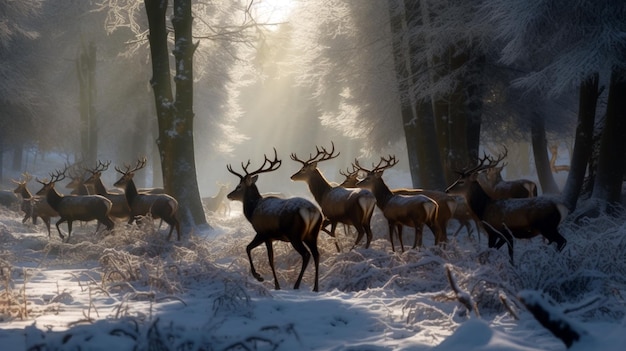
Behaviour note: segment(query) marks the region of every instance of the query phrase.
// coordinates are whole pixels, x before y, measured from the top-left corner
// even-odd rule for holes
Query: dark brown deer
[[[485,166],[486,156],[480,160],[478,165],[468,170],[459,172],[460,176],[453,184],[449,186],[446,192],[464,196],[472,210],[483,223],[488,236],[488,247],[498,249],[507,243],[511,263],[513,263],[513,237],[522,239],[535,237],[541,233],[550,243],[557,242],[557,251],[561,251],[566,244],[566,239],[558,232],[558,227],[567,215],[567,208],[553,198],[544,196],[528,198],[515,198],[495,200],[488,195],[477,180],[479,173],[495,165],[492,161]]]
[[[25,213],[22,223],[24,223],[31,217],[33,224],[37,224],[37,217],[41,218],[45,225],[48,233],[49,238],[51,234],[50,225],[51,218],[60,216],[48,203],[45,197],[33,196],[27,187],[27,183],[33,178],[30,174],[24,172],[22,180],[18,181],[12,180],[17,186],[14,190],[14,192],[22,197],[21,210]]]
[[[37,181],[42,184],[42,188],[35,194],[45,196],[48,203],[59,215],[60,219],[56,223],[56,227],[62,240],[67,242],[70,240],[72,228],[72,222],[76,220],[83,221],[89,221],[96,220],[100,223],[106,226],[107,230],[113,229],[114,224],[109,215],[111,207],[111,201],[99,195],[90,195],[64,196],[58,193],[55,187],[55,183],[64,179],[66,169],[62,172],[58,171],[54,174],[50,173],[50,180]],[[62,222],[67,222],[68,230],[68,235],[66,241],[59,226]]]
[[[112,206],[110,214],[111,217],[121,219],[129,219],[131,215],[131,210],[128,204],[125,194],[121,193],[110,193],[104,185],[101,179],[102,172],[107,170],[110,164],[110,161],[104,163],[98,160],[98,164],[96,167],[89,169],[84,169],[91,175],[84,181],[84,185],[93,188],[96,194],[104,196],[112,202]]]
[[[492,199],[496,200],[514,198],[522,198],[537,197],[537,185],[533,181],[525,179],[520,179],[505,181],[502,177],[501,173],[506,164],[505,162],[501,167],[497,165],[509,154],[506,146],[503,153],[499,155],[497,159],[490,158],[485,155],[488,159],[491,166],[479,172],[477,179],[483,189]]]
[[[403,225],[415,228],[415,237],[413,249],[422,246],[422,232],[425,224],[430,227],[435,237],[435,245],[445,241],[446,237],[441,232],[436,220],[438,213],[438,205],[434,200],[424,195],[406,195],[394,194],[387,186],[382,178],[384,170],[388,169],[398,163],[394,156],[389,156],[388,160],[382,156],[379,163],[370,170],[363,167],[355,159],[355,166],[361,171],[366,173],[365,177],[357,183],[358,186],[370,189],[374,194],[376,198],[376,202],[388,222],[389,232],[389,238],[391,242],[393,251],[395,252],[394,240],[393,239],[394,228],[397,229],[402,252],[404,252],[404,248],[402,236]]]
[[[227,195],[228,199],[242,201],[245,216],[256,232],[255,236],[246,248],[252,275],[259,281],[263,281],[262,277],[256,272],[250,251],[264,242],[266,246],[270,265],[274,279],[275,290],[280,288],[274,265],[273,248],[273,241],[279,240],[289,242],[297,252],[301,255],[303,260],[300,272],[293,289],[298,289],[311,256],[313,256],[315,268],[315,275],[313,291],[318,291],[319,271],[319,252],[317,246],[317,241],[322,222],[322,215],[320,211],[314,204],[307,200],[299,197],[286,199],[270,196],[262,196],[255,184],[259,174],[274,171],[280,167],[282,161],[277,159],[276,149],[274,149],[274,160],[269,160],[266,155],[263,163],[260,168],[252,172],[248,172],[249,160],[246,165],[240,164],[245,174],[241,175],[233,170],[231,165],[227,166],[228,171],[238,177],[240,181],[236,188]]]
[[[178,203],[176,199],[169,195],[165,194],[155,194],[139,193],[133,179],[135,172],[145,167],[147,161],[145,157],[138,160],[134,168],[129,165],[125,165],[125,169],[123,170],[116,166],[116,171],[122,175],[120,179],[115,182],[114,186],[124,188],[126,200],[131,210],[131,214],[128,223],[130,224],[139,216],[145,216],[150,214],[153,219],[161,219],[171,226],[167,239],[170,240],[174,229],[176,230],[178,242],[181,238],[180,231],[180,224],[177,217]]]
[[[315,156],[310,155],[307,161],[300,160],[295,154],[291,154],[291,159],[302,164],[301,169],[292,175],[291,179],[295,181],[305,181],[318,204],[321,208],[322,212],[331,225],[330,235],[335,238],[335,230],[338,223],[342,223],[354,226],[358,232],[354,247],[359,244],[365,234],[366,240],[365,248],[369,248],[373,236],[370,223],[376,202],[374,195],[368,190],[357,188],[346,188],[339,186],[334,186],[329,183],[317,167],[318,163],[335,158],[340,155],[334,151],[334,143],[332,149],[329,153],[325,148],[316,147],[317,152]],[[340,246],[336,244],[338,251]]]

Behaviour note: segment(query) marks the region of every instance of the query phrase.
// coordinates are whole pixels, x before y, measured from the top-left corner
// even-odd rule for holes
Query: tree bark
[[[79,82],[80,96],[79,108],[81,117],[81,150],[83,161],[87,164],[95,164],[97,160],[98,132],[98,126],[95,106],[96,102],[96,82],[95,78],[96,66],[96,45],[92,42],[86,45],[82,43],[77,61],[77,73]]]
[[[414,50],[418,50],[417,45],[409,43],[407,22],[415,20],[420,16],[420,4],[416,2],[408,3],[404,1],[399,1],[400,11],[396,14],[390,13],[393,42],[393,53],[401,107],[403,126],[407,147],[412,183],[414,188],[442,189],[446,186],[443,180],[443,169],[435,135],[436,135],[431,105],[421,101],[416,101],[415,95],[412,90],[414,85],[413,76],[413,62],[412,58]]]
[[[600,149],[597,170],[593,187],[592,198],[605,201],[608,203],[616,203],[620,200],[624,171],[624,160],[626,157],[626,128],[626,70],[618,68],[613,68],[611,75],[607,105],[606,116],[606,123],[604,127],[600,143]]]
[[[592,152],[594,127],[598,95],[599,95],[599,74],[596,73],[589,76],[582,82],[580,87],[578,119],[575,135],[574,148],[572,154],[568,176],[563,192],[563,199],[570,212],[574,211],[583,185],[589,159]]]
[[[159,132],[157,143],[159,151],[165,191],[179,201],[179,217],[183,228],[187,231],[195,227],[207,224],[200,198],[197,182],[193,136],[193,56],[195,48],[192,42],[191,24],[192,26],[191,0],[175,0],[172,21],[175,34],[175,41],[173,53],[175,58],[176,74],[174,78],[176,85],[176,99],[173,98],[170,74],[166,21],[165,22],[168,0],[145,0],[150,30],[149,37],[153,69],[153,76],[151,83],[154,91]]]
[[[536,167],[540,185],[544,194],[549,193],[560,193],[551,171],[547,149],[547,141],[545,127],[545,123],[542,117],[537,112],[533,112],[531,116],[531,136]]]

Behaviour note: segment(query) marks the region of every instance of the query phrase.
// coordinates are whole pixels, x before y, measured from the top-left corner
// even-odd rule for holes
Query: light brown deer
[[[243,202],[243,210],[245,216],[256,232],[255,236],[246,248],[252,274],[259,282],[264,280],[255,269],[250,251],[264,242],[266,246],[270,265],[274,279],[275,290],[280,288],[274,265],[273,242],[277,240],[290,242],[293,247],[302,257],[302,264],[300,272],[293,289],[298,289],[311,256],[313,256],[315,268],[315,276],[313,291],[319,291],[319,252],[317,246],[317,241],[322,222],[322,215],[319,209],[311,202],[303,198],[290,198],[286,199],[270,196],[262,196],[255,184],[259,174],[274,171],[280,167],[282,161],[277,158],[276,148],[274,151],[274,160],[269,160],[266,155],[264,161],[260,168],[252,172],[247,171],[251,161],[245,165],[241,164],[244,174],[234,172],[231,165],[227,166],[228,171],[238,177],[240,181],[236,188],[227,195],[228,199]]]
[[[402,236],[403,225],[415,228],[415,236],[413,249],[422,246],[422,232],[425,224],[429,226],[435,237],[435,245],[445,241],[446,237],[441,232],[436,219],[438,215],[438,205],[434,200],[424,195],[408,195],[394,194],[387,186],[382,178],[384,170],[388,169],[398,163],[394,156],[389,156],[389,158],[382,157],[379,163],[372,170],[362,167],[356,159],[355,166],[361,171],[366,173],[365,177],[357,183],[358,186],[370,189],[374,194],[376,198],[376,202],[378,206],[387,220],[389,229],[389,238],[391,242],[394,253],[395,249],[393,237],[394,229],[397,230],[402,252],[404,252],[404,248]]]
[[[131,165],[126,165],[124,170],[116,166],[115,170],[122,175],[120,179],[115,182],[114,186],[124,188],[126,200],[131,210],[131,214],[128,223],[130,224],[137,219],[138,216],[145,216],[150,214],[153,219],[161,219],[171,226],[167,239],[170,240],[174,229],[176,230],[178,242],[181,238],[180,231],[180,223],[177,217],[178,203],[176,199],[169,195],[165,194],[153,194],[139,193],[133,179],[135,172],[145,167],[147,161],[145,157],[138,160],[134,168],[131,169]]]
[[[51,234],[50,225],[51,218],[60,216],[48,203],[45,197],[37,196],[33,196],[27,187],[27,183],[33,178],[29,173],[22,173],[22,179],[18,181],[12,180],[17,186],[14,190],[14,192],[22,197],[21,209],[24,213],[24,217],[21,222],[24,223],[31,217],[33,224],[37,224],[37,217],[41,218],[45,225],[48,233],[49,238]]]
[[[105,163],[99,161],[96,167],[89,169],[85,169],[86,172],[90,173],[90,176],[84,181],[84,185],[93,188],[96,194],[104,196],[112,202],[112,208],[110,214],[111,217],[119,219],[129,219],[131,215],[131,210],[128,204],[128,202],[124,193],[112,193],[107,190],[101,179],[102,172],[107,170],[111,162],[109,160]]]
[[[310,155],[309,159],[305,161],[298,158],[296,154],[291,153],[291,159],[302,164],[301,169],[292,175],[291,179],[295,181],[305,181],[318,204],[321,208],[322,212],[331,225],[330,235],[335,238],[335,230],[338,223],[342,223],[354,226],[358,232],[354,247],[359,244],[365,234],[366,240],[365,248],[369,248],[373,236],[370,223],[376,202],[374,195],[368,190],[357,188],[346,188],[339,186],[334,186],[329,183],[317,167],[318,163],[335,158],[340,154],[335,152],[333,143],[330,153],[324,148],[316,147],[317,152],[315,156]],[[335,247],[339,250],[337,242]]]
[[[218,183],[219,188],[217,194],[211,197],[205,197],[201,199],[207,211],[215,213],[222,211],[224,215],[229,214],[230,208],[225,201],[228,190],[229,185],[223,184]]]
[[[56,223],[56,227],[62,240],[67,242],[70,240],[72,228],[72,222],[76,220],[83,221],[89,221],[96,220],[106,226],[107,230],[113,229],[114,224],[109,215],[111,207],[111,201],[99,195],[88,195],[66,196],[59,194],[55,188],[55,184],[65,178],[65,173],[66,169],[62,172],[58,171],[54,174],[50,173],[50,180],[37,180],[43,187],[35,194],[45,196],[49,205],[58,213],[60,218]],[[67,222],[68,230],[68,235],[66,241],[59,226],[62,222]]]
[[[511,263],[513,263],[513,238],[531,238],[540,234],[546,238],[549,243],[557,242],[557,251],[561,251],[566,244],[566,239],[558,232],[558,227],[565,218],[568,212],[566,206],[552,198],[544,196],[528,198],[515,198],[495,200],[490,197],[478,181],[479,172],[494,166],[498,163],[491,162],[485,165],[487,158],[486,154],[476,166],[468,170],[459,172],[460,176],[453,184],[449,186],[446,192],[464,196],[472,210],[483,223],[488,236],[488,247],[498,249],[507,243]]]

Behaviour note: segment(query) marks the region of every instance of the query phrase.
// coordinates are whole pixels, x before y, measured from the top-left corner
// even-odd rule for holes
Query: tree
[[[168,32],[166,18],[168,0],[144,0],[149,24],[149,38],[153,72],[151,83],[154,93],[159,131],[158,145],[161,161],[164,185],[165,190],[179,201],[182,228],[189,228],[207,225],[198,189],[193,138],[193,56],[198,44],[193,44],[192,31],[192,23],[191,0],[174,0],[172,23],[174,30],[174,55],[176,71],[174,78],[176,88],[175,97],[172,92],[168,45]]]
[[[583,2],[573,6],[567,1],[534,0],[532,4],[505,0],[483,2],[482,6],[483,14],[481,18],[487,18],[501,43],[501,61],[512,66],[524,61],[531,67],[514,81],[514,85],[527,91],[536,91],[548,97],[557,97],[571,92],[575,86],[579,88],[579,122],[585,122],[578,130],[575,143],[580,149],[574,155],[577,159],[572,161],[576,166],[565,187],[568,207],[573,209],[580,190],[581,175],[588,161],[590,132],[599,92],[597,75],[610,78],[606,124],[603,129],[597,172],[604,175],[594,181],[592,197],[603,202],[615,202],[620,193],[623,174],[623,154],[626,141],[622,138],[624,114],[623,72],[626,66],[626,42],[619,37],[626,31],[626,23],[622,20],[626,14],[626,2],[615,0],[600,2]]]
[[[38,0],[27,0],[29,1],[5,2],[0,3],[0,64],[0,183],[3,179],[4,152],[12,148],[18,151],[19,162],[14,162],[14,166],[19,166],[21,162],[21,150],[27,139],[28,132],[33,130],[33,112],[37,103],[36,85],[34,80],[29,78],[28,74],[30,67],[30,44],[39,37],[38,31],[32,27],[30,21],[37,17],[41,8],[42,2]]]

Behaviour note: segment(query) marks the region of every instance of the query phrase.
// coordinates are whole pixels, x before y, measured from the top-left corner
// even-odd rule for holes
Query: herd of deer
[[[230,164],[226,169],[239,178],[239,184],[225,197],[243,202],[243,213],[257,234],[246,248],[252,274],[259,282],[264,280],[255,269],[251,254],[252,249],[265,243],[276,289],[280,289],[274,266],[272,242],[277,240],[289,242],[302,257],[302,266],[294,287],[298,289],[311,256],[315,266],[314,292],[319,289],[319,251],[317,245],[319,232],[324,231],[334,238],[337,250],[341,252],[335,233],[338,224],[355,227],[357,232],[353,248],[359,245],[365,235],[365,248],[369,248],[373,235],[370,223],[376,205],[387,221],[389,238],[395,252],[394,235],[398,237],[401,251],[404,251],[402,230],[405,225],[414,229],[413,250],[422,244],[423,226],[429,227],[434,236],[434,244],[446,245],[448,235],[447,228],[450,221],[455,220],[470,233],[472,220],[477,230],[487,233],[489,247],[498,249],[507,244],[511,264],[513,260],[514,238],[531,238],[540,234],[550,243],[556,242],[558,251],[562,250],[567,240],[559,233],[558,227],[568,213],[566,207],[551,197],[537,196],[537,186],[530,180],[504,181],[500,175],[504,165],[500,165],[507,152],[494,159],[485,154],[473,168],[457,172],[460,177],[444,191],[417,189],[390,189],[383,179],[383,172],[399,163],[394,156],[384,157],[370,169],[363,166],[355,159],[351,171],[339,172],[346,177],[342,184],[330,183],[318,168],[318,163],[336,158],[339,154],[333,146],[330,151],[323,147],[316,147],[316,154],[304,160],[291,153],[291,159],[301,164],[301,168],[291,176],[292,180],[306,182],[317,205],[302,197],[284,198],[260,193],[256,185],[259,174],[274,171],[282,165],[275,148],[272,161],[266,155],[262,165],[254,171],[249,171],[250,162],[240,164],[244,174],[236,173]],[[50,217],[61,217],[55,224],[61,240],[69,240],[73,221],[97,221],[109,230],[115,226],[114,219],[126,220],[130,223],[145,216],[163,220],[170,225],[168,241],[174,229],[180,241],[180,225],[177,216],[178,202],[160,189],[137,189],[133,180],[134,173],[146,166],[146,158],[138,160],[135,166],[114,167],[121,176],[113,186],[124,189],[123,193],[107,190],[101,179],[102,172],[106,171],[111,163],[98,162],[97,167],[70,174],[72,181],[67,185],[75,196],[63,196],[55,188],[55,184],[66,178],[67,168],[50,174],[50,180],[36,180],[43,185],[34,197],[25,186],[32,177],[26,174],[14,191],[23,197],[21,208],[25,215],[22,221],[43,219],[50,238]],[[215,197],[202,199],[209,210],[217,212],[227,188],[223,184]],[[58,226],[67,221],[68,233],[66,238]]]
[[[390,189],[383,180],[383,172],[399,163],[394,156],[384,157],[370,169],[363,167],[356,159],[352,165],[352,171],[341,172],[347,179],[341,184],[330,183],[317,167],[318,163],[337,158],[333,143],[330,151],[323,147],[316,147],[316,154],[304,160],[291,153],[291,160],[301,163],[302,168],[291,176],[292,181],[305,181],[318,206],[302,197],[284,198],[262,195],[255,184],[259,174],[274,171],[280,167],[282,161],[278,159],[275,148],[273,161],[266,156],[262,165],[254,171],[249,171],[250,161],[241,164],[243,174],[235,172],[230,164],[227,170],[239,178],[239,183],[234,190],[227,195],[228,199],[242,201],[244,215],[257,233],[246,249],[252,274],[259,282],[264,280],[255,269],[251,254],[251,250],[265,242],[276,289],[280,289],[274,266],[272,243],[277,240],[289,242],[302,257],[302,266],[294,287],[298,289],[311,256],[315,266],[314,291],[318,291],[319,277],[319,252],[317,246],[318,234],[322,230],[334,237],[338,223],[356,227],[357,235],[354,245],[358,245],[365,235],[365,248],[369,248],[372,238],[370,221],[376,205],[388,222],[389,238],[394,252],[394,232],[398,237],[403,252],[402,231],[404,226],[413,227],[415,232],[414,248],[422,245],[422,228],[427,225],[433,233],[435,244],[445,244],[447,240],[447,227],[450,220],[455,219],[465,226],[473,219],[479,231],[484,230],[488,237],[488,246],[497,249],[506,244],[512,264],[514,238],[531,238],[540,234],[550,243],[555,241],[559,252],[566,244],[565,238],[558,232],[558,227],[568,213],[566,207],[551,197],[537,196],[536,184],[528,180],[504,181],[500,174],[503,166],[497,167],[506,156],[506,151],[496,159],[484,155],[473,168],[458,172],[459,178],[443,192],[423,189]],[[325,228],[328,224],[332,227],[328,232]]]
[[[36,224],[37,218],[41,218],[45,224],[50,238],[50,218],[59,217],[56,226],[59,235],[63,241],[69,241],[71,235],[73,221],[98,221],[98,229],[101,223],[109,230],[113,229],[115,224],[114,219],[121,220],[127,220],[129,224],[147,215],[154,219],[161,219],[171,226],[167,240],[170,240],[174,228],[180,241],[180,225],[177,217],[178,203],[173,197],[164,193],[162,189],[137,189],[133,179],[135,172],[145,167],[146,158],[137,161],[136,166],[125,165],[125,170],[115,166],[116,171],[121,174],[120,179],[115,182],[113,186],[124,189],[123,193],[107,190],[101,179],[102,172],[108,169],[110,162],[105,163],[99,162],[95,168],[86,169],[82,172],[73,172],[70,176],[72,181],[65,186],[73,189],[72,196],[64,196],[55,189],[55,184],[65,179],[68,167],[63,170],[50,173],[50,179],[37,180],[43,187],[34,195],[27,189],[27,183],[33,178],[25,173],[22,180],[14,181],[17,185],[14,192],[22,196],[21,210],[26,214],[21,222],[25,223],[30,218]],[[58,226],[67,221],[68,232],[66,238]],[[85,180],[83,173],[90,173],[89,177]]]

